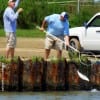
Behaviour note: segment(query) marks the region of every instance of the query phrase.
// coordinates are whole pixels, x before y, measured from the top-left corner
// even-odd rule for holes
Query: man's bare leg
[[[7,46],[6,51],[6,58],[9,58],[10,55],[12,60],[14,56],[14,48],[8,48]]]
[[[45,49],[45,60],[47,60],[49,56],[50,52],[50,49]]]
[[[14,50],[16,49],[12,48],[11,49],[11,59],[15,58],[14,57]]]
[[[10,50],[10,48],[8,46],[6,49],[6,58],[9,58]]]
[[[57,50],[57,58],[61,58],[62,56],[62,51],[61,50]]]

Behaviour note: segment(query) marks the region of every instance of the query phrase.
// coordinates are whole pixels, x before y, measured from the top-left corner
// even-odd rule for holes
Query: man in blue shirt
[[[53,36],[55,36],[63,41],[65,41],[66,46],[70,45],[69,44],[69,27],[68,14],[65,12],[60,13],[62,14],[53,14],[45,17],[44,19],[41,27],[40,30],[44,31],[44,30],[46,24],[48,25],[46,37],[45,44],[45,59],[48,59],[50,53],[50,49],[53,48],[57,50],[57,58],[61,58],[62,54],[63,44],[63,42],[56,40]],[[51,35],[49,34],[52,34],[52,37]]]
[[[17,9],[20,0],[16,0],[16,2],[13,0],[8,0],[8,6],[5,10],[3,16],[4,26],[4,30],[6,34],[7,39],[6,54],[7,59],[9,56],[10,55],[12,59],[14,57],[14,53],[16,45],[16,23],[19,13],[20,13],[24,10],[21,8],[19,8],[15,13],[14,9],[15,10],[16,7]]]

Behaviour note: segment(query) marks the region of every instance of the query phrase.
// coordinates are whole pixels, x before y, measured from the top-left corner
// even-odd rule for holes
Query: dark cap
[[[64,19],[68,19],[69,17],[67,12],[63,12],[60,14]]]

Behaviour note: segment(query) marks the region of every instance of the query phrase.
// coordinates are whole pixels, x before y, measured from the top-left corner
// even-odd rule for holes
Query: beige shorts
[[[13,33],[9,32],[11,33],[6,33],[7,41],[7,47],[10,48],[15,48],[16,46],[16,35],[17,34]]]
[[[47,35],[45,41],[45,49],[49,49],[53,48],[51,49],[62,50],[63,49],[64,43],[58,40],[54,39],[54,37],[50,36]],[[59,38],[59,39],[63,40],[64,37],[61,36],[57,38]]]

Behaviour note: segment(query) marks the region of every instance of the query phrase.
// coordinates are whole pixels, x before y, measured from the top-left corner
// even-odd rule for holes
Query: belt
[[[56,40],[58,40],[54,37],[60,38],[58,39],[65,40],[63,39],[64,37],[60,35],[61,36],[54,36],[56,35],[52,36],[52,34],[50,35],[51,34],[47,34],[46,36],[51,39]]]
[[[46,36],[51,39],[55,40],[56,39],[52,36],[48,34]]]

